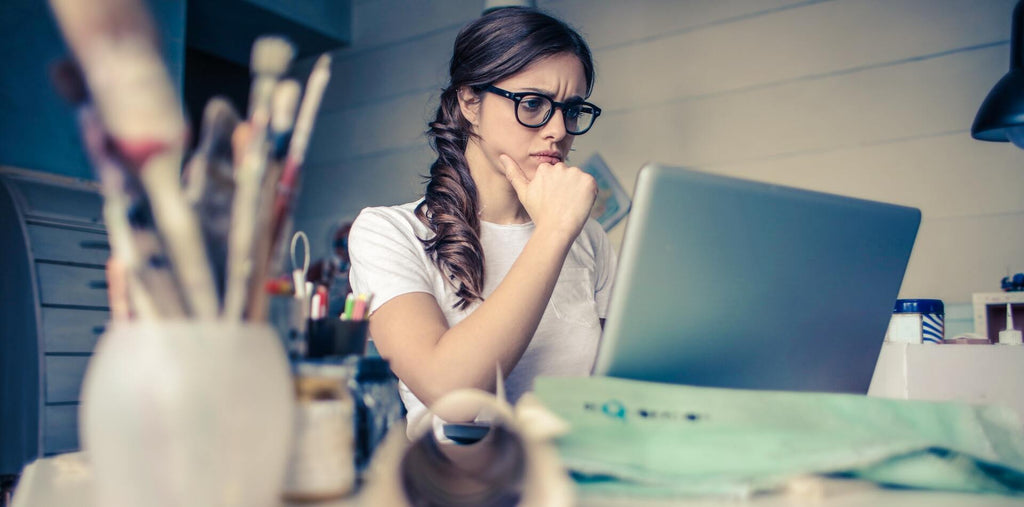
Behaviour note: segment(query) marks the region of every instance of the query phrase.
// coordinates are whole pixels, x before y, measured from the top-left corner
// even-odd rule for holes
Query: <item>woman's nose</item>
[[[562,139],[567,135],[567,131],[565,127],[565,119],[563,111],[559,108],[555,108],[552,112],[552,116],[546,124],[541,127],[544,138],[549,138],[558,141]]]

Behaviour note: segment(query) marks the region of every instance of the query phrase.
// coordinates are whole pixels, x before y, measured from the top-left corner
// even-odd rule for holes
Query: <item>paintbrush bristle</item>
[[[87,85],[80,69],[76,63],[69,59],[64,59],[53,64],[50,69],[51,79],[58,93],[64,100],[73,105],[79,105],[87,101],[89,97]]]
[[[296,81],[292,79],[288,79],[280,82],[275,88],[272,100],[271,125],[271,130],[279,133],[291,130],[294,124],[295,116],[301,92],[301,85]]]
[[[221,96],[215,96],[208,101],[204,111],[204,115],[202,124],[201,143],[207,149],[212,150],[216,148],[215,144],[226,144],[230,150],[230,137],[240,120],[237,112],[228,99]]]
[[[283,75],[287,70],[295,53],[293,45],[284,37],[276,36],[261,36],[254,43],[251,56],[251,70],[254,74],[278,76]]]

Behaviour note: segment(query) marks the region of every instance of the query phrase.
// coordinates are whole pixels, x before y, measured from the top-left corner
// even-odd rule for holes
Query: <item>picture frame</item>
[[[590,215],[601,224],[605,231],[609,231],[623,219],[629,212],[631,204],[630,198],[618,180],[599,153],[594,153],[579,168],[594,177],[598,186],[598,195]]]

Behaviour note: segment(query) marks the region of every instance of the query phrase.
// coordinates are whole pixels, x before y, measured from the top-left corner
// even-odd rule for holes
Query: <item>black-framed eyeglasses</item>
[[[551,118],[555,107],[561,109],[567,133],[574,135],[581,135],[587,132],[593,125],[596,119],[601,113],[601,109],[595,105],[578,99],[564,102],[558,102],[543,94],[532,92],[515,93],[489,85],[484,90],[512,100],[515,104],[515,115],[517,120],[521,125],[531,128],[543,127]]]

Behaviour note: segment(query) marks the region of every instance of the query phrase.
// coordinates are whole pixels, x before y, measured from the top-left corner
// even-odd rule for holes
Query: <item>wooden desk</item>
[[[965,506],[984,507],[1024,506],[1024,497],[1012,497],[993,495],[975,495],[929,491],[880,488],[867,482],[823,478],[819,484],[821,497],[779,494],[761,495],[745,501],[711,498],[654,500],[633,498],[579,497],[576,504],[583,506],[604,507],[684,506],[703,507],[750,505],[760,507],[806,506],[837,507],[843,506],[958,507]],[[25,468],[14,498],[13,507],[53,507],[73,505],[77,507],[94,507],[91,471],[85,454],[78,452],[38,460]],[[358,496],[328,502],[295,504],[281,502],[280,506],[333,507],[358,506],[367,504]]]

